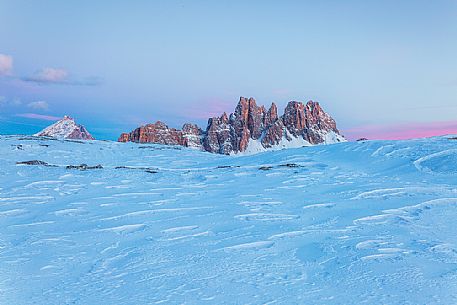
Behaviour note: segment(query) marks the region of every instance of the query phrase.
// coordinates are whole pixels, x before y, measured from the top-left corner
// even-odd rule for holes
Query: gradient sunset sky
[[[34,133],[66,114],[71,115],[98,139],[116,139],[120,133],[159,119],[178,129],[186,121],[196,122],[205,129],[207,117],[233,111],[240,96],[255,97],[259,104],[270,105],[274,100],[282,111],[289,100],[316,100],[336,119],[339,128],[348,138],[395,139],[457,133],[457,0],[301,1],[99,1],[0,0],[0,134]]]

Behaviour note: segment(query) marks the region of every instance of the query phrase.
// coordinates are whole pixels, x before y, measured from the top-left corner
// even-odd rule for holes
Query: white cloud
[[[0,76],[5,75],[10,75],[12,74],[13,64],[13,58],[10,56],[4,54],[0,54]]]
[[[48,110],[49,106],[47,102],[43,101],[35,101],[37,102],[32,102],[26,105],[29,107],[36,110]]]
[[[51,68],[43,68],[35,73],[34,75],[26,79],[26,80],[40,83],[66,83],[68,79],[68,73],[67,71],[63,69]]]
[[[21,78],[23,81],[32,82],[39,84],[55,84],[60,85],[83,86],[96,86],[100,85],[101,81],[99,78],[93,77],[82,79],[77,79],[71,78],[67,70],[58,68],[52,68],[48,67],[40,70],[31,76]]]

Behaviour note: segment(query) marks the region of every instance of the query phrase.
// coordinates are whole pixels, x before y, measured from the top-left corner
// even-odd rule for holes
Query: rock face
[[[288,102],[283,118],[283,122],[286,128],[293,136],[302,138],[312,144],[318,144],[326,142],[332,142],[332,137],[334,141],[339,142],[343,140],[339,133],[334,120],[327,113],[323,111],[318,102],[309,101],[306,105],[300,102]]]
[[[130,140],[130,134],[128,133],[122,133],[118,139],[118,142],[129,142]]]
[[[203,131],[195,124],[187,123],[183,125],[182,129],[183,145],[187,147],[191,147],[200,148],[202,144],[202,139]]]
[[[95,140],[85,127],[76,123],[73,118],[68,116],[64,116],[64,118],[49,126],[38,133],[35,134],[35,136],[45,136],[63,139],[72,139],[91,140]]]
[[[210,118],[208,121],[208,125],[203,140],[203,149],[207,151],[216,153],[227,154],[234,150],[232,143],[233,143],[232,138],[233,127],[229,124],[229,120],[225,111],[222,116],[218,118],[219,117]]]
[[[183,141],[182,132],[178,130],[173,128],[169,128],[167,125],[160,121],[155,122],[157,123],[152,124],[148,124],[140,127],[136,129],[129,134],[122,134],[118,141],[123,140],[120,138],[126,138],[130,141],[142,143],[155,143],[169,145],[183,145]]]
[[[314,144],[327,144],[347,141],[340,134],[332,117],[325,112],[317,102],[309,101],[306,105],[301,102],[291,101],[286,107],[283,116],[278,116],[277,106],[273,103],[267,111],[264,106],[257,106],[255,99],[241,97],[234,112],[228,116],[225,112],[219,117],[210,118],[206,129],[204,133],[196,124],[184,124],[182,131],[170,128],[162,122],[158,122],[139,127],[130,133],[122,133],[118,141],[123,142],[133,141],[132,142],[180,145],[196,148],[214,153],[225,154],[232,154],[246,151],[251,152],[274,148],[297,147]]]
[[[194,124],[184,124],[182,131],[174,128],[170,128],[160,120],[155,123],[142,126],[134,130],[130,133],[122,133],[118,140],[120,142],[124,142],[153,143],[168,145],[180,145],[188,147],[201,147],[201,139],[202,131]]]
[[[265,131],[265,134],[261,141],[263,147],[268,148],[275,146],[280,144],[281,140],[286,136],[288,140],[291,139],[285,132],[285,127],[283,121],[284,120],[278,119]]]

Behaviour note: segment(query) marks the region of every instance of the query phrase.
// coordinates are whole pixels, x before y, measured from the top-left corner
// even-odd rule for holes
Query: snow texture
[[[98,141],[67,141],[32,137],[0,136],[0,304],[362,304],[457,304],[457,162],[457,142],[445,137],[404,141],[367,141],[311,146],[246,155],[224,156],[181,147]],[[39,160],[31,165],[16,162]],[[66,167],[82,164],[88,167]]]

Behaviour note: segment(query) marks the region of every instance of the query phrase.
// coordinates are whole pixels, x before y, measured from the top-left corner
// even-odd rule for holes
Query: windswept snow
[[[247,155],[222,156],[179,147],[98,141],[73,142],[30,137],[0,136],[0,304],[363,304],[457,304],[457,294],[457,183],[456,142],[444,137],[406,141],[370,141],[312,146]],[[16,162],[33,161],[35,165],[17,165]],[[71,168],[65,166],[81,164],[90,166]],[[89,168],[99,164],[102,168]]]
[[[418,170],[425,171],[429,173],[444,173],[444,174],[448,173],[457,175],[457,168],[455,165],[457,162],[457,149],[450,149],[428,155],[420,158],[414,162],[414,164]]]

